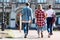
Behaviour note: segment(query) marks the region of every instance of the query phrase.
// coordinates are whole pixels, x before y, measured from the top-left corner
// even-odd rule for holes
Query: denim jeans
[[[43,32],[43,28],[45,27],[39,27],[36,23],[38,35],[40,31]]]
[[[23,28],[24,26],[23,30],[24,28],[24,34],[27,35],[28,33],[28,23],[23,23]]]
[[[52,33],[52,22],[51,24],[52,17],[48,17],[47,20],[47,29],[48,33]]]

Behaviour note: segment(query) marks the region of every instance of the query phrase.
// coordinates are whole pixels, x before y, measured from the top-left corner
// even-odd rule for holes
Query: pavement
[[[44,31],[43,33],[44,37],[42,38],[38,38],[37,31],[35,30],[29,30],[29,34],[28,34],[27,38],[24,38],[24,33],[22,29],[21,33],[19,30],[4,30],[6,31],[1,32],[3,31],[0,31],[0,40],[60,40],[60,31],[53,31],[53,35],[49,38],[48,39],[48,35],[47,31]]]

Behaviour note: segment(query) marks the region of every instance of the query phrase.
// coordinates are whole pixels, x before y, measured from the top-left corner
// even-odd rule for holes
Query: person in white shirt
[[[52,9],[52,5],[49,5],[48,8],[50,8],[46,11],[47,15],[47,26],[48,36],[50,39],[50,35],[54,34],[52,33],[52,29],[53,21],[55,20],[53,20],[55,16],[55,11]]]

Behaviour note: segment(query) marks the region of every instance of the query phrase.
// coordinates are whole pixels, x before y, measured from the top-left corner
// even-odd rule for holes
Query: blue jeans
[[[52,17],[48,17],[47,20],[47,29],[48,33],[52,34],[52,25],[51,20],[52,22]]]
[[[43,28],[45,27],[39,27],[36,23],[38,35],[40,31],[43,32]]]
[[[23,30],[24,28],[24,34],[27,35],[28,33],[28,23],[23,23],[23,28],[24,26]]]

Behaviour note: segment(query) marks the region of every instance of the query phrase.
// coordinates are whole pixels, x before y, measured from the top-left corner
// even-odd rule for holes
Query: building
[[[10,24],[11,22],[13,26],[13,23],[16,23],[17,20],[19,20],[19,17],[17,16],[21,10],[25,5],[25,3],[29,2],[30,3],[30,7],[34,10],[32,11],[35,11],[37,4],[42,4],[43,8],[46,10],[47,10],[47,6],[50,4],[53,5],[53,9],[54,9],[56,13],[57,19],[56,25],[59,27],[60,23],[60,0],[0,0],[0,24],[2,22],[2,18],[3,10],[3,6],[4,6],[4,12],[7,20],[8,21],[6,22],[8,27]],[[19,7],[18,11],[17,9],[16,12],[17,13],[10,13],[13,11],[18,8]],[[11,20],[16,20],[12,23],[12,21]],[[12,15],[16,14],[15,15],[15,16]],[[33,16],[32,16],[33,18],[35,17]],[[33,13],[34,15],[34,12]],[[4,5],[3,5],[3,4],[4,4]]]

